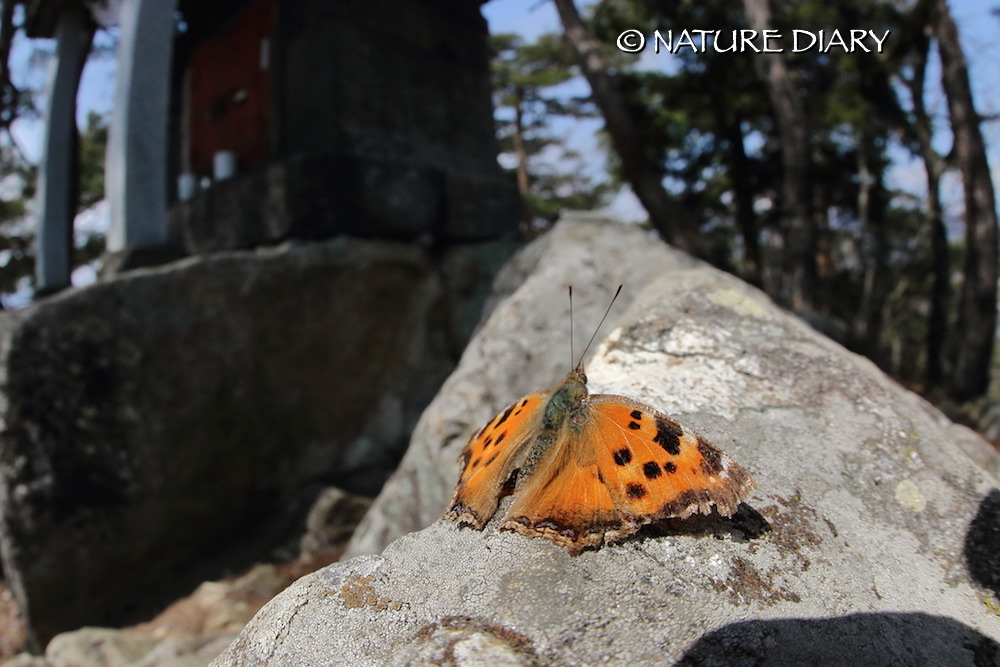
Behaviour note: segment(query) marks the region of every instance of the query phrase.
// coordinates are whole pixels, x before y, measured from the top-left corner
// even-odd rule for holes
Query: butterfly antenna
[[[572,296],[572,284],[568,285],[569,305],[570,324],[570,328],[571,364],[571,368],[575,357],[574,351],[573,334],[573,319]]]
[[[575,369],[581,369],[583,360],[589,348],[596,338],[597,335],[610,312],[613,305],[623,288],[623,284],[620,284],[617,290],[612,298],[606,311],[586,347],[581,355]]]

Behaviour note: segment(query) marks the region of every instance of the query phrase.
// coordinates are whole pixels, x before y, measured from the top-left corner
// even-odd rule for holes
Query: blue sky
[[[491,0],[482,7],[482,13],[489,23],[490,31],[496,33],[514,32],[520,34],[529,41],[544,33],[560,31],[560,25],[554,4],[545,0]],[[589,3],[579,3],[579,6],[589,5]]]

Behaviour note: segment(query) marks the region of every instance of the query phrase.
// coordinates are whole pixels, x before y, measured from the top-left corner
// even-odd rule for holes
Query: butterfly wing
[[[495,512],[508,480],[518,465],[527,447],[539,432],[542,416],[549,392],[545,391],[530,394],[517,401],[499,413],[470,438],[461,455],[462,472],[450,503],[446,517],[482,529]]]
[[[502,527],[530,536],[543,536],[577,554],[588,547],[618,540],[659,519],[710,513],[713,504],[723,516],[730,516],[755,485],[746,470],[706,440],[653,408],[620,396],[595,395],[582,406],[574,424],[566,426],[527,479],[519,480],[517,493]]]
[[[610,395],[590,396],[589,413],[583,432],[583,438],[597,448],[597,466],[602,480],[623,516],[640,525],[667,518],[685,518],[695,513],[710,514],[713,505],[722,516],[733,516],[741,501],[756,487],[748,472],[723,452],[705,439],[659,411],[625,397]]]
[[[563,438],[556,442],[528,479],[519,483],[515,499],[508,511],[501,529],[516,531],[528,536],[542,536],[567,549],[574,554],[580,553],[585,547],[598,546],[604,542],[606,536],[613,537],[632,531],[624,525],[608,486],[601,483],[596,458],[577,448],[564,432]]]

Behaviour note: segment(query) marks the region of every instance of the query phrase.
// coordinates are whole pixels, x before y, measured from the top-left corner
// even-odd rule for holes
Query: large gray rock
[[[619,284],[626,285],[605,328],[609,329],[646,282],[666,270],[701,265],[696,260],[663,244],[640,227],[624,225],[594,214],[573,213],[551,231],[517,253],[498,274],[481,334],[471,339],[455,372],[421,417],[401,464],[382,490],[348,546],[347,557],[378,552],[399,535],[425,527],[440,517],[456,479],[455,463],[469,433],[483,424],[513,399],[562,379],[576,361],[570,358],[570,322],[567,286],[575,284],[576,355],[581,353]]]
[[[464,266],[460,247],[437,259],[419,247],[339,238],[326,243],[217,254],[137,272],[0,316],[0,550],[4,571],[38,647],[58,632],[86,625],[117,625],[190,590],[199,582],[248,563],[301,528],[305,510],[322,488],[335,484],[353,492],[374,493],[396,465],[420,413],[454,365],[463,334],[454,324],[470,319],[459,311],[481,307],[481,292],[474,286],[511,251],[506,244],[487,244],[464,250],[481,272],[458,272],[444,267]]]
[[[850,664],[879,665],[1000,665],[1000,574],[1000,494],[998,480],[968,455],[995,467],[996,455],[989,445],[889,379],[866,360],[848,352],[773,305],[762,293],[714,269],[694,267],[666,272],[642,290],[588,365],[592,391],[621,393],[659,407],[709,438],[754,474],[758,487],[734,519],[710,518],[670,524],[663,532],[645,531],[621,543],[574,557],[546,540],[495,531],[496,521],[481,532],[443,520],[396,540],[379,555],[363,555],[307,575],[263,608],[214,665],[630,664],[749,665]],[[440,429],[439,446],[462,440],[496,404],[512,400],[525,388],[509,379],[547,365],[546,385],[561,380],[565,366],[545,355],[544,339],[565,339],[559,328],[538,326],[555,307],[555,286],[543,262],[515,295],[497,307],[466,353],[481,355],[477,391],[471,378],[447,381],[434,406],[450,392],[467,393],[469,417]],[[554,232],[551,253],[580,253],[580,235],[606,233],[586,227]],[[459,471],[454,461],[437,475],[450,488],[435,491],[439,513]],[[616,230],[607,238],[623,240],[630,231]]]

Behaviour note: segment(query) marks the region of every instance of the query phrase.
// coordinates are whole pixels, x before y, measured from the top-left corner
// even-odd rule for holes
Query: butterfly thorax
[[[563,434],[565,428],[576,429],[582,420],[582,416],[586,409],[589,393],[586,386],[586,377],[580,367],[568,374],[564,382],[551,391],[546,402],[539,430],[533,439],[520,468],[521,477],[529,477],[539,462],[544,458]]]
[[[558,431],[569,417],[583,406],[589,394],[586,386],[587,378],[580,367],[569,373],[563,383],[554,389],[546,404],[543,419],[543,429],[548,430]]]

